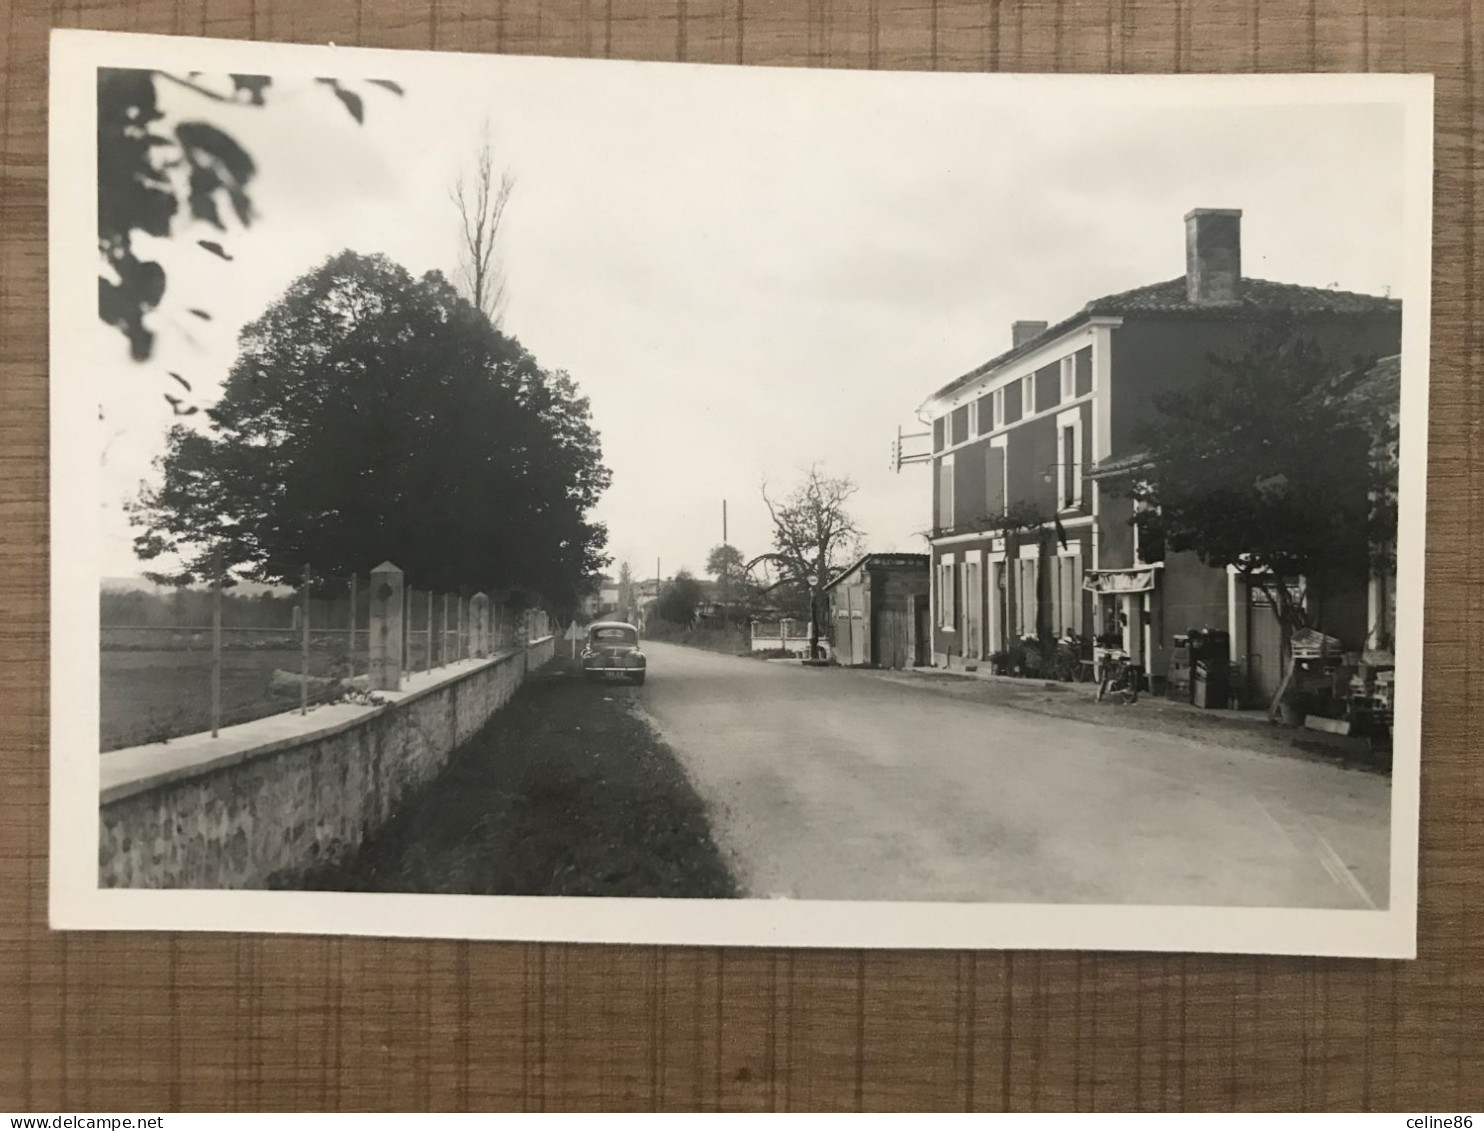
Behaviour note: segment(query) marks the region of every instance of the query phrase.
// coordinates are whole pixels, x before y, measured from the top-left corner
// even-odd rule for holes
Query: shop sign
[[[1156,569],[1150,568],[1104,571],[1087,571],[1084,576],[1083,590],[1105,594],[1139,593],[1154,590]]]

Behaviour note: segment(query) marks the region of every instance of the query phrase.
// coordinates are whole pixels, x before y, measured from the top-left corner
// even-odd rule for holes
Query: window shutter
[[[1005,510],[1005,451],[1004,447],[988,446],[986,450],[986,515],[1001,515]]]
[[[1084,604],[1082,588],[1083,567],[1081,553],[1071,559],[1073,570],[1070,589],[1073,611],[1073,618],[1074,630],[1079,636],[1085,633]]]
[[[1073,582],[1078,559],[1074,557],[1063,557],[1061,561],[1061,586],[1062,608],[1061,618],[1063,631],[1077,631],[1075,608],[1076,604]]]
[[[1036,635],[1036,615],[1038,599],[1037,588],[1037,561],[1033,559],[1021,559],[1017,562],[1019,570],[1018,615],[1019,635],[1023,637]]]

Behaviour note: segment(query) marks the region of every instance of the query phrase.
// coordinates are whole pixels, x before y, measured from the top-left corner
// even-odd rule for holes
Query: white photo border
[[[63,30],[53,32],[50,63],[50,324],[51,656],[50,923],[55,929],[194,930],[598,943],[860,948],[1013,948],[1290,954],[1415,958],[1421,730],[1433,159],[1433,81],[1430,75],[1266,75],[1132,76],[896,73],[582,60],[318,46]],[[841,97],[852,83],[993,84],[1003,100],[1118,101],[1131,106],[1383,103],[1402,107],[1405,119],[1405,248],[1394,757],[1391,787],[1390,896],[1386,909],[1361,911],[1177,906],[520,897],[263,891],[103,889],[98,884],[99,803],[98,454],[93,445],[96,397],[78,347],[96,320],[96,68],[135,67],[312,77],[325,74],[400,79],[457,68],[526,68],[536,78],[556,67],[686,68],[729,76],[727,92],[751,82],[793,82],[802,97]]]

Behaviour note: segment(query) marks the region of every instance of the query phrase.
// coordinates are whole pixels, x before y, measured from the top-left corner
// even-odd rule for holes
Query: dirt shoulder
[[[958,698],[1042,714],[1220,746],[1323,761],[1370,772],[1379,769],[1352,755],[1335,751],[1310,732],[1270,724],[1261,713],[1206,712],[1155,696],[1142,696],[1132,705],[1113,700],[1096,701],[1093,685],[1011,679],[990,680],[944,672],[918,670],[907,672],[852,669],[868,676]]]
[[[439,777],[408,799],[385,827],[365,843],[353,859],[292,886],[316,890],[480,894],[709,898],[734,897],[738,890],[712,837],[705,807],[676,758],[638,713],[633,698],[639,689],[617,684],[584,684],[556,664],[530,680],[484,730],[457,752]]]

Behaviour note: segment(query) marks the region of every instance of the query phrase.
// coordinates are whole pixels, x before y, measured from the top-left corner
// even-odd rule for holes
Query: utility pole
[[[727,613],[726,606],[730,604],[730,572],[724,561],[723,568],[719,577],[723,619],[723,623],[725,626]],[[727,513],[727,499],[722,499],[723,553],[729,547]]]

